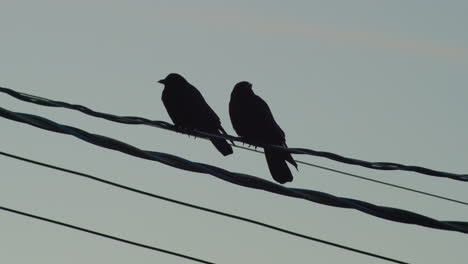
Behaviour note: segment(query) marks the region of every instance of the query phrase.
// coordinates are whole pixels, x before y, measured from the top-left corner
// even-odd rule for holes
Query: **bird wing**
[[[252,114],[256,116],[254,117],[256,121],[254,124],[256,130],[262,133],[262,136],[267,143],[277,144],[282,145],[285,143],[285,133],[276,122],[270,109],[266,102],[258,96],[256,94],[253,101],[255,111],[252,111]]]
[[[187,95],[188,99],[187,102],[192,110],[192,115],[194,119],[198,124],[200,129],[218,129],[221,125],[220,119],[214,111],[208,104],[198,89],[191,85],[187,88]]]
[[[171,89],[164,88],[162,95],[162,100],[165,107],[169,116],[175,125],[185,127],[189,127],[188,123],[190,119],[190,112],[188,108],[182,103],[180,97]]]

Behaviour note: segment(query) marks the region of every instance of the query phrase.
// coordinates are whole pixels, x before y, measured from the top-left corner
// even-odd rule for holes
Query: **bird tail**
[[[268,166],[271,174],[274,180],[282,184],[287,182],[291,182],[293,179],[292,173],[287,165],[286,160],[291,163],[290,159],[295,163],[290,154],[286,152],[276,150],[267,148],[265,148],[265,155]],[[297,169],[297,163],[296,166]]]
[[[229,145],[227,141],[222,139],[209,139],[219,152],[220,152],[225,156],[229,155],[233,153],[233,149],[232,149],[231,145]]]
[[[285,153],[286,161],[287,161],[297,169],[295,170],[298,170],[298,166],[296,162],[293,158],[290,153]],[[284,147],[286,147],[287,149],[288,145],[287,147],[286,143],[284,143]]]

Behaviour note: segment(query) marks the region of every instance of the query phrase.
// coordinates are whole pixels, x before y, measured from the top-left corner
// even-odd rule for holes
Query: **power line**
[[[118,116],[94,111],[84,106],[62,102],[18,92],[8,88],[0,87],[0,91],[8,94],[18,99],[28,102],[51,107],[62,107],[79,111],[89,115],[120,123],[131,124],[143,124],[182,133],[191,133],[188,131],[179,131],[172,125],[166,122],[160,121],[154,121],[139,117],[127,116]],[[292,149],[285,150],[294,150],[290,153],[301,154],[308,154],[325,157],[335,160],[350,164],[358,165],[370,168],[384,170],[389,170],[400,169],[418,172],[431,175],[436,174],[442,174],[435,176],[452,177],[449,175],[456,175],[461,176],[457,180],[468,180],[468,175],[461,175],[435,171],[415,166],[407,166],[395,163],[381,162],[374,163],[370,162],[347,158],[341,156],[333,153],[317,151],[305,149]],[[376,180],[362,176],[341,171],[317,165],[302,161],[296,160],[296,162],[306,165],[315,167],[372,182],[432,197],[464,205],[468,205],[466,202],[442,196],[411,188]],[[245,143],[243,139],[230,136],[216,135],[195,130],[193,135],[197,135],[204,139],[214,138],[225,138],[238,141]],[[263,152],[240,146],[234,145],[232,146],[259,153]],[[286,148],[275,146],[284,149]]]
[[[65,172],[83,177],[109,185],[154,198],[160,199],[169,202],[199,210],[246,222],[291,235],[313,241],[339,248],[361,254],[385,260],[396,263],[408,263],[394,259],[368,252],[321,239],[313,237],[292,231],[278,227],[255,220],[204,207],[181,201],[158,195],[151,193],[127,186],[84,173],[67,169],[33,160],[7,153],[0,151],[0,154],[12,158],[30,163],[49,168]]]
[[[208,164],[199,162],[195,162],[173,155],[167,153],[143,150],[134,146],[106,136],[90,133],[81,129],[70,126],[60,124],[40,116],[10,111],[0,107],[0,116],[12,120],[54,132],[73,136],[94,145],[124,153],[132,156],[154,161],[176,168],[188,171],[207,174],[228,182],[249,188],[266,191],[280,195],[302,199],[312,202],[334,207],[345,208],[351,208],[373,216],[392,221],[408,224],[413,224],[430,228],[468,233],[468,222],[458,221],[442,221],[410,211],[391,207],[377,205],[364,201],[348,198],[335,196],[330,194],[309,189],[295,188],[283,186],[255,176],[242,173],[233,172]]]
[[[81,105],[58,101],[18,92],[8,88],[0,87],[0,91],[18,99],[24,101],[45,106],[54,107],[61,107],[76,110],[91,116],[105,119],[110,121],[127,124],[141,124],[148,125],[168,130],[187,134],[204,138],[220,138],[245,143],[259,147],[264,147],[263,145],[259,145],[254,142],[247,142],[245,139],[228,135],[214,134],[198,131],[182,131],[178,129],[173,125],[163,121],[155,121],[140,117],[128,116],[119,116],[95,111],[86,107]],[[303,148],[287,148],[276,145],[268,145],[268,147],[285,151],[295,154],[303,154],[324,157],[336,161],[348,164],[355,165],[378,170],[397,170],[410,171],[432,176],[448,178],[461,181],[468,181],[468,174],[460,174],[438,171],[418,166],[406,165],[390,162],[372,162],[345,157],[334,153]]]
[[[106,234],[88,229],[80,227],[66,223],[51,219],[12,209],[6,207],[0,206],[0,210],[2,210],[21,215],[40,220],[67,227],[73,229],[88,233],[99,236],[114,240],[128,244],[152,250],[161,252],[175,256],[191,260],[196,262],[208,264],[214,264],[213,262],[209,262],[204,260],[185,255],[171,251],[151,246],[129,240]]]
[[[301,164],[326,170],[345,175],[372,182],[392,187],[397,188],[408,191],[444,200],[457,203],[459,204],[468,205],[468,203],[463,201],[458,200],[430,193],[407,187],[386,182],[373,179],[355,174],[342,171],[322,166],[299,160],[295,160],[296,162]],[[242,149],[247,150],[258,153],[265,153],[258,150],[245,147],[236,145],[232,146]]]

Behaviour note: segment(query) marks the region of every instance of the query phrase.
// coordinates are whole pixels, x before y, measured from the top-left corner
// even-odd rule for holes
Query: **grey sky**
[[[99,111],[170,121],[160,99],[162,86],[154,82],[173,72],[181,73],[200,90],[221,119],[228,133],[234,134],[227,111],[230,92],[236,82],[246,80],[253,83],[255,92],[268,102],[277,121],[286,132],[288,145],[332,152],[373,161],[392,161],[461,173],[468,173],[467,77],[468,69],[467,1],[273,1],[4,1],[0,2],[0,85],[44,97],[85,105]],[[235,186],[206,175],[190,173],[90,145],[72,137],[55,134],[1,118],[3,151],[89,173],[151,192],[252,218],[313,236],[413,263],[464,263],[468,260],[466,235],[389,222],[356,211],[329,207]],[[338,249],[118,190],[62,173],[1,157],[0,201],[3,205],[220,263],[388,263]],[[192,263],[174,257],[126,245],[0,211],[1,230],[0,251],[4,263]],[[1,95],[0,105],[10,110],[36,114],[95,133],[107,135],[145,149],[160,151],[271,180],[262,155],[236,149],[234,155],[224,158],[206,141],[143,126],[127,126],[100,120],[70,111],[32,105]],[[442,220],[468,221],[468,209],[464,206],[365,182],[311,167],[301,166],[290,186],[317,190],[336,195],[409,210]],[[407,172],[378,172],[307,156],[294,156],[298,159],[466,201],[466,184]]]

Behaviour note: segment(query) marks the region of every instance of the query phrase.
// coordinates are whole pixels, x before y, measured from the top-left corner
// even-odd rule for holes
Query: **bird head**
[[[187,81],[182,76],[176,73],[171,73],[164,79],[162,79],[158,81],[160,83],[164,85],[177,85],[185,83]]]
[[[252,88],[252,84],[246,81],[242,81],[238,83],[234,86],[232,93],[239,94],[246,94],[253,93]]]

